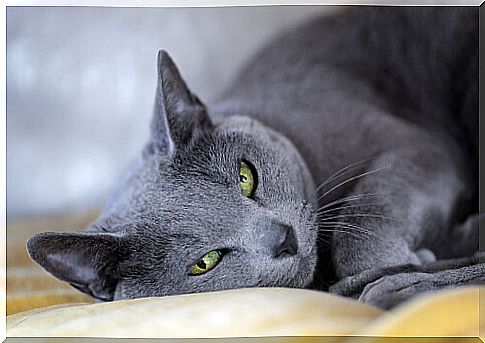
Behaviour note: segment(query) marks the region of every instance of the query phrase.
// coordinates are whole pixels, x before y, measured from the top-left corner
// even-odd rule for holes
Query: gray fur
[[[41,234],[29,239],[28,250],[34,260],[56,276],[102,300],[142,297],[256,286],[311,287],[321,289],[342,279],[331,291],[354,296],[363,292],[360,299],[386,308],[424,290],[483,281],[483,266],[477,263],[473,277],[464,278],[468,266],[458,269],[444,263],[428,277],[405,266],[428,264],[435,259],[471,256],[478,250],[477,161],[477,103],[478,11],[474,8],[359,8],[348,9],[342,14],[317,20],[282,35],[253,58],[230,88],[213,104],[207,107],[187,88],[170,57],[163,50],[159,55],[159,81],[150,140],[103,215],[82,234]],[[238,169],[240,160],[249,161],[257,171],[258,185],[253,199],[245,197],[239,188]],[[217,248],[227,252],[219,265],[204,275],[188,276],[188,270],[202,255]],[[282,240],[282,228],[291,235],[297,250],[291,256],[275,257],[271,252]],[[408,290],[395,297],[382,297],[400,288]],[[110,251],[109,256],[91,251]],[[321,243],[326,240],[331,249]]]

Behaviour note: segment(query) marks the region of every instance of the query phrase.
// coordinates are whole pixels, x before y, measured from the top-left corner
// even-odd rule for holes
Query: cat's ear
[[[166,51],[160,50],[158,54],[158,82],[154,114],[151,125],[151,141],[149,145],[150,149],[158,149],[169,156],[173,156],[176,149],[188,145],[196,133],[212,125],[205,106],[188,88],[174,63]]]
[[[98,299],[106,301],[113,300],[115,289],[119,279],[117,268],[125,255],[125,243],[123,238],[107,233],[63,233],[48,232],[38,234],[30,238],[27,243],[27,250],[32,259],[51,274],[60,279],[69,283],[77,289]]]

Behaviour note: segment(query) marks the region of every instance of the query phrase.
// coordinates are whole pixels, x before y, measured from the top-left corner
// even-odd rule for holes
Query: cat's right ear
[[[154,113],[151,125],[151,139],[147,147],[146,152],[150,153],[156,150],[161,152],[170,158],[174,156],[177,149],[187,146],[200,131],[211,126],[211,123],[205,105],[200,101],[198,97],[191,92],[182,78],[176,66],[166,51],[160,50],[158,54],[158,81],[156,99]]]
[[[33,260],[47,271],[56,277],[71,284],[75,288],[96,298],[105,301],[113,300],[116,286],[120,278],[118,266],[127,258],[129,250],[125,238],[110,233],[66,232],[47,232],[36,234],[27,241],[27,251]]]

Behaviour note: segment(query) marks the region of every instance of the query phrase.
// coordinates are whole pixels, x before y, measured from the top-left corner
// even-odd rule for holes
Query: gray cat
[[[93,297],[104,301],[248,287],[291,287],[327,290],[387,308],[424,291],[485,281],[485,265],[479,262],[478,243],[478,8],[388,8],[356,7],[285,33],[257,54],[241,72],[235,83],[212,105],[207,107],[190,91],[166,51],[158,52],[158,85],[150,138],[139,159],[133,164],[103,215],[82,233],[40,233],[26,243],[30,256],[47,271]]]

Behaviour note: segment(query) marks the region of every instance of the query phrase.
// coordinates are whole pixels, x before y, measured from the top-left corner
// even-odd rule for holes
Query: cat
[[[352,7],[283,33],[249,60],[232,85],[209,107],[190,91],[168,53],[162,50],[158,54],[158,84],[149,140],[138,158],[129,169],[100,218],[82,232],[41,233],[30,238],[26,245],[31,258],[53,275],[101,301],[251,287],[285,287],[318,289],[356,298],[387,309],[423,291],[485,282],[485,268],[478,253],[478,62],[478,8],[432,8]]]

